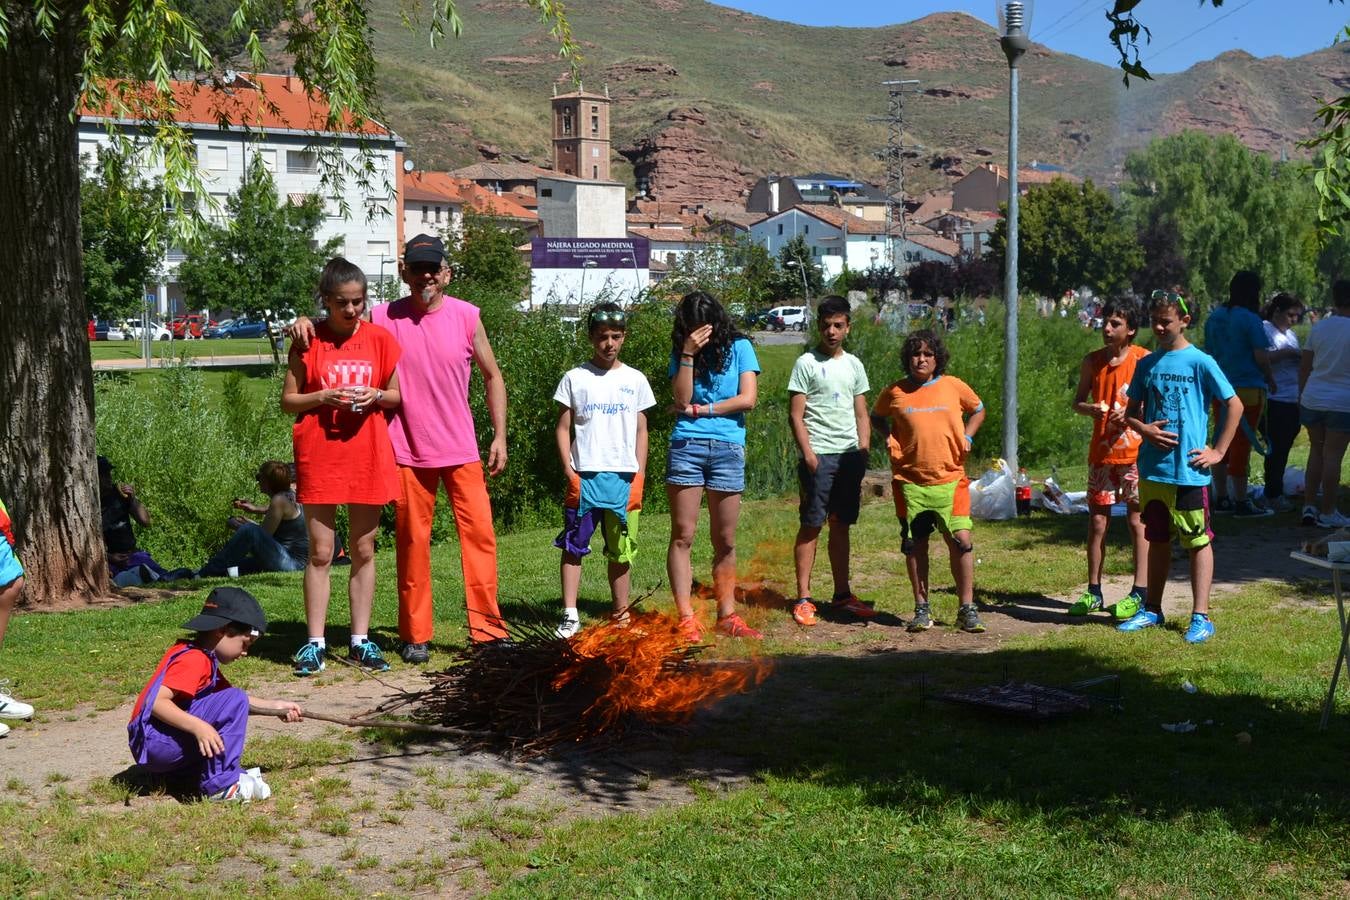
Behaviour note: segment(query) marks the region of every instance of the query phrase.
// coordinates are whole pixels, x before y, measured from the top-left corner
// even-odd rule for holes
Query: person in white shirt
[[[1310,444],[1302,519],[1305,525],[1333,528],[1350,527],[1350,519],[1337,510],[1337,495],[1341,466],[1350,437],[1350,280],[1337,280],[1332,287],[1334,314],[1318,322],[1311,330],[1300,368],[1300,422],[1307,428]],[[1316,498],[1319,488],[1321,493],[1319,506]]]
[[[553,397],[560,407],[555,436],[567,485],[563,528],[553,544],[562,551],[561,578],[564,612],[556,633],[559,638],[571,638],[580,628],[578,605],[582,558],[590,552],[590,542],[597,528],[602,530],[615,620],[625,623],[630,592],[631,564],[636,554],[638,525],[648,447],[646,411],[656,403],[646,376],[618,360],[627,333],[626,312],[617,304],[605,302],[592,309],[588,317],[588,337],[594,351],[590,360],[564,374]]]
[[[1267,397],[1266,428],[1269,448],[1264,460],[1264,505],[1280,513],[1294,509],[1293,504],[1284,494],[1284,475],[1291,447],[1300,430],[1298,397],[1299,393],[1298,374],[1302,352],[1293,326],[1303,317],[1303,306],[1297,298],[1287,293],[1280,293],[1270,300],[1262,311],[1263,325],[1271,349],[1266,352],[1275,379],[1275,389]]]

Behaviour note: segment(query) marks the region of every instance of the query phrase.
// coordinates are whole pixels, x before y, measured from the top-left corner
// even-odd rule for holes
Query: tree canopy
[[[1019,221],[1019,287],[1053,298],[1085,285],[1099,292],[1111,293],[1127,286],[1143,258],[1134,232],[1116,208],[1110,196],[1090,181],[1080,184],[1060,178],[1031,190],[1021,199]],[[991,237],[990,251],[1002,269],[1007,247],[1006,219],[1000,219]]]
[[[132,315],[142,307],[144,289],[159,265],[163,254],[165,217],[162,193],[158,184],[142,178],[124,156],[112,150],[101,150],[91,170],[82,176],[80,191],[84,294],[89,314],[97,318],[114,318]]]

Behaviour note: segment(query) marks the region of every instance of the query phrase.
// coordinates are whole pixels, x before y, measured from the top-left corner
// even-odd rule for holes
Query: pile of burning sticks
[[[404,709],[417,722],[465,733],[459,744],[468,749],[509,750],[533,756],[567,744],[618,739],[634,723],[667,724],[686,722],[696,711],[725,696],[745,691],[768,675],[768,665],[760,660],[709,662],[699,659],[705,647],[688,644],[674,619],[660,613],[633,611],[623,621],[597,624],[568,639],[557,638],[551,626],[513,626],[511,642],[471,645],[458,652],[457,663],[444,670],[425,675],[431,684],[423,690],[403,692],[375,710],[384,714]]]

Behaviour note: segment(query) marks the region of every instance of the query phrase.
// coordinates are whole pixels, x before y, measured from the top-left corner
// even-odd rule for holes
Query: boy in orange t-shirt
[[[1110,300],[1102,310],[1104,347],[1086,354],[1080,366],[1080,377],[1072,406],[1075,412],[1094,419],[1088,458],[1089,467],[1087,496],[1090,514],[1087,544],[1088,582],[1086,590],[1068,610],[1069,615],[1082,616],[1097,610],[1107,610],[1119,619],[1128,619],[1140,610],[1147,593],[1147,544],[1140,515],[1137,458],[1142,437],[1126,424],[1127,390],[1139,360],[1148,355],[1148,350],[1134,344],[1141,316],[1139,305],[1130,297]],[[1131,591],[1121,601],[1106,607],[1101,586],[1106,549],[1106,538],[1113,504],[1125,502],[1134,555],[1134,579]]]
[[[942,341],[932,330],[911,332],[901,349],[907,377],[883,389],[872,410],[872,426],[886,435],[893,477],[892,486],[907,568],[915,600],[915,615],[907,629],[913,633],[930,628],[928,537],[936,529],[941,531],[949,550],[951,569],[960,603],[956,620],[961,630],[977,633],[985,631],[974,604],[969,483],[963,466],[973,438],[985,418],[984,403],[966,383],[944,373],[950,356]]]

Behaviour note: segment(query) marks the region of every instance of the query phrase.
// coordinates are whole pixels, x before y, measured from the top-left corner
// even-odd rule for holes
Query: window
[[[553,196],[553,192],[551,188],[543,188],[540,192],[541,197],[546,198],[550,198]]]
[[[860,206],[855,206],[855,214],[859,217],[864,217],[864,207]]]
[[[91,141],[79,140],[79,154],[82,163],[92,165],[97,163],[98,155],[97,151],[98,147],[97,142]]]
[[[777,234],[781,236],[784,234],[784,225],[780,222],[777,226]]]
[[[572,115],[571,110],[565,108],[562,112],[562,133],[565,135],[572,135]]]
[[[228,194],[223,192],[213,192],[210,194],[211,208],[207,211],[212,221],[219,224],[225,222],[228,215],[227,206]]]
[[[599,135],[599,116],[593,114],[591,117],[591,131],[592,135]]]
[[[208,145],[206,149],[206,168],[213,171],[224,171],[228,169],[228,147],[224,145]]]
[[[274,175],[277,171],[277,151],[274,149],[264,149],[257,151],[256,155],[261,159],[265,168]]]
[[[436,206],[434,212],[434,219],[435,223],[440,224],[442,220],[442,209],[440,206]]]
[[[598,166],[593,166],[593,173],[592,175],[593,179],[598,179]]]
[[[165,207],[166,211],[174,212],[180,205],[183,210],[194,210],[197,206],[196,196],[194,192],[183,192],[181,195],[180,204],[176,206],[171,195],[165,195]]]
[[[806,225],[803,225],[802,233],[805,234],[809,234],[809,224],[804,224]]]
[[[430,221],[429,214],[429,208],[427,205],[423,205],[421,211],[421,219],[422,223],[426,223]]]
[[[312,151],[302,151],[286,150],[287,174],[316,174],[318,170],[317,152]]]
[[[339,198],[335,196],[329,196],[324,199],[324,209],[326,217],[330,219],[338,219],[342,217],[341,202]]]
[[[369,257],[382,258],[389,258],[390,245],[389,241],[381,241],[373,240],[368,242],[367,247],[367,254]]]

